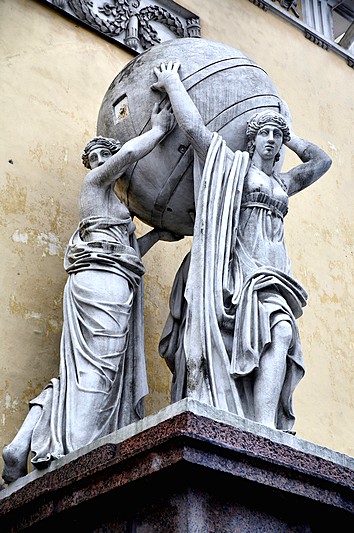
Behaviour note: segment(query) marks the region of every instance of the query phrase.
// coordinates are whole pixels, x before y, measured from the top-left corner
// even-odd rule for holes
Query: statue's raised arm
[[[176,240],[182,237],[155,228],[137,242],[134,223],[129,210],[117,197],[114,190],[116,182],[130,165],[148,155],[176,124],[168,101],[162,108],[156,103],[151,115],[151,129],[122,145],[117,139],[100,136],[93,138],[84,149],[82,160],[88,172],[83,181],[79,201],[80,223],[71,238],[66,250],[64,266],[69,276],[64,290],[63,307],[63,324],[61,345],[59,378],[53,378],[40,394],[30,402],[30,410],[19,431],[3,451],[4,467],[2,475],[5,483],[10,483],[27,473],[28,455],[31,451],[31,462],[35,468],[42,468],[52,461],[142,418],[144,414],[144,398],[147,392],[143,329],[143,288],[141,280],[145,270],[140,257],[159,240]]]
[[[154,71],[157,78],[157,83],[153,84],[152,89],[167,93],[171,102],[174,114],[179,126],[185,133],[200,158],[204,161],[208,151],[212,137],[212,132],[206,127],[202,118],[197,108],[188,94],[181,80],[178,72],[180,67],[179,61],[174,63],[170,62],[168,64],[162,63],[159,68],[155,67]]]
[[[284,143],[291,150],[301,159],[302,163],[282,175],[283,178],[288,187],[288,195],[291,196],[299,192],[315,182],[330,168],[332,161],[330,157],[320,148],[314,144],[306,140],[299,137],[292,132],[290,133],[290,139]]]
[[[174,374],[171,396],[174,401],[188,396],[221,409],[230,411],[275,429],[291,432],[295,419],[292,406],[292,397],[296,386],[304,374],[304,363],[297,322],[307,301],[307,292],[292,275],[284,235],[284,219],[288,211],[289,197],[314,182],[328,170],[332,160],[318,147],[292,134],[286,118],[269,107],[251,116],[245,128],[248,153],[239,151],[232,153],[226,146],[221,136],[215,133],[210,143],[207,127],[201,127],[200,121],[191,104],[186,102],[188,118],[185,126],[182,117],[176,116],[179,125],[188,131],[191,139],[197,137],[203,149],[210,144],[200,182],[191,255],[183,264],[176,277],[170,303],[171,311],[160,342],[160,352]],[[280,174],[274,169],[284,144],[297,154],[302,163],[286,173]],[[169,93],[173,105],[173,93],[176,92],[176,107],[183,115],[184,106],[179,99],[185,97],[175,81],[171,82],[166,68],[163,75],[168,80],[163,84],[172,88]]]
[[[143,158],[155,148],[174,126],[175,122],[170,103],[168,102],[161,107],[156,103],[152,111],[151,118],[152,126],[150,130],[130,140],[122,145],[118,140],[101,137],[96,137],[89,142],[82,157],[84,165],[90,170],[84,179],[80,195],[80,219],[95,216],[99,216],[103,213],[108,213],[112,216],[115,210],[120,213],[124,208],[114,193],[114,187],[116,182],[125,172],[130,165]]]
[[[97,151],[97,138],[87,145],[83,157],[83,164],[92,171],[87,176],[89,180],[95,183],[99,186],[109,185],[115,182],[126,170],[128,166],[143,158],[156,147],[156,146],[171,130],[175,124],[175,120],[172,112],[170,103],[168,102],[161,107],[156,102],[151,114],[151,129],[144,133],[131,139],[122,145],[119,141],[111,140],[115,146],[110,146],[102,152]]]

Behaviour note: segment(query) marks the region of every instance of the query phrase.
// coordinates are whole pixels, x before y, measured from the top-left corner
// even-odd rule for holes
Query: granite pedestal
[[[0,492],[0,531],[49,531],[54,527],[62,531],[75,529],[81,532],[130,532],[139,533],[176,532],[180,533],[219,532],[314,532],[328,531],[328,525],[334,523],[336,532],[354,531],[353,500],[353,460],[349,457],[215,409],[192,400],[186,399],[164,410],[57,461],[44,471],[35,471]]]

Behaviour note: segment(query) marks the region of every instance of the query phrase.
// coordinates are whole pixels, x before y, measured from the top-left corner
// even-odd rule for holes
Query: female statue
[[[33,464],[38,468],[48,465],[50,461],[88,444],[144,416],[143,400],[147,392],[143,329],[142,277],[145,271],[140,257],[159,240],[175,240],[180,237],[154,229],[137,241],[134,234],[135,227],[128,210],[115,195],[114,188],[116,182],[130,165],[146,155],[162,140],[175,124],[169,104],[160,109],[155,105],[151,117],[152,129],[122,145],[115,140],[98,136],[89,142],[83,154],[83,163],[90,170],[84,179],[79,200],[80,223],[69,242],[63,264],[69,275],[64,291],[63,312],[64,317],[61,343],[59,378],[52,380],[39,396],[30,402],[30,410],[16,437],[3,451],[4,466],[3,479],[8,483],[27,473],[27,457],[30,450]]]
[[[173,372],[172,401],[188,396],[274,428],[290,431],[295,420],[292,408],[293,391],[305,371],[296,320],[301,314],[307,298],[306,291],[291,277],[290,264],[284,241],[283,219],[288,210],[288,198],[313,183],[329,169],[332,161],[320,148],[290,132],[284,117],[269,109],[252,117],[247,126],[248,152],[232,152],[219,135],[207,128],[179,78],[179,62],[153,69],[158,80],[151,88],[167,93],[177,121],[195,150],[194,180],[195,184],[196,217],[191,255],[185,259],[176,278],[170,301],[170,313],[160,343],[160,352]],[[286,173],[278,173],[273,169],[283,143],[298,155],[302,163]]]

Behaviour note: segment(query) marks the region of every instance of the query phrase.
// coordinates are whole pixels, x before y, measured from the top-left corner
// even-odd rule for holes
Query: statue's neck
[[[274,168],[274,161],[273,159],[267,160],[261,158],[258,153],[255,152],[252,158],[251,163],[253,165],[264,173],[270,176],[272,175]]]

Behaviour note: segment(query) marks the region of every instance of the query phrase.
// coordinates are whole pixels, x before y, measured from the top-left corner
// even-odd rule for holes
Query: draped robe
[[[301,314],[307,298],[306,291],[291,277],[289,260],[284,241],[283,220],[288,207],[268,195],[256,191],[245,199],[244,182],[249,166],[247,152],[230,153],[220,135],[214,133],[202,172],[196,157],[194,172],[197,194],[196,216],[192,249],[177,273],[170,299],[170,312],[160,342],[159,349],[173,373],[171,394],[173,402],[187,396],[251,419],[254,415],[253,394],[254,370],[259,367],[260,358],[270,344],[272,328],[283,319],[291,324],[292,338],[286,361],[286,374],[279,401],[276,424],[279,429],[290,430],[294,422],[292,406],[292,394],[304,371],[303,359],[296,320]]]
[[[82,221],[72,237],[67,248],[64,265],[69,275],[64,291],[63,312],[63,326],[60,351],[60,367],[59,378],[54,378],[38,397],[31,401],[31,405],[39,405],[42,409],[40,418],[34,429],[31,443],[32,461],[37,467],[46,466],[49,462],[143,417],[144,413],[143,399],[147,392],[143,331],[143,290],[142,277],[144,270],[134,232],[135,227],[128,212],[119,218],[92,217]],[[103,238],[93,241],[91,235],[96,239],[98,233]]]

